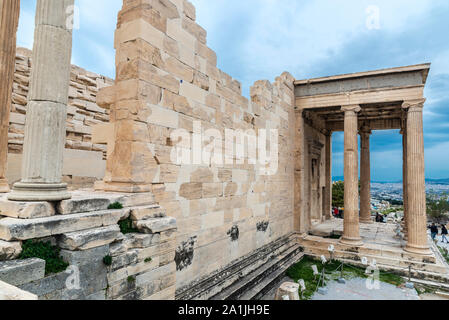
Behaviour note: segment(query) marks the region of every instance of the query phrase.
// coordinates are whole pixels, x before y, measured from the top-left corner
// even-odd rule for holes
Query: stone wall
[[[110,181],[123,185],[125,180],[141,184],[136,189],[145,189],[148,177],[152,177],[151,189],[158,203],[167,210],[167,214],[176,218],[178,223],[177,270],[177,288],[180,288],[293,231],[293,200],[294,170],[293,166],[294,130],[294,108],[293,77],[285,72],[272,83],[265,80],[255,82],[250,93],[251,101],[242,96],[241,84],[229,75],[217,68],[217,55],[207,46],[205,30],[195,22],[195,7],[185,0],[160,0],[134,1],[128,0],[120,13],[115,41],[117,53],[117,76],[115,87],[103,91],[98,104],[112,109],[110,135],[115,134],[116,143],[107,150],[111,155],[106,175]],[[173,139],[173,133],[180,129],[199,134],[208,129],[216,129],[224,138],[226,129],[241,130],[278,129],[278,171],[272,175],[261,175],[260,166],[248,163],[219,165],[213,163],[187,165],[174,163],[170,156],[178,144]],[[132,167],[132,158],[125,164],[120,156],[129,145],[149,141],[154,161],[147,160],[141,171]],[[138,106],[137,110],[128,108],[131,102]],[[194,147],[190,144],[182,146],[190,151]],[[129,141],[117,146],[120,139]],[[276,150],[273,144],[267,150]],[[143,149],[140,156],[144,157]]]
[[[103,178],[105,165],[106,145],[92,143],[92,126],[109,122],[109,111],[98,107],[96,103],[96,97],[98,90],[113,83],[112,79],[87,71],[79,67],[72,65],[71,74],[67,123],[67,137],[64,168],[64,180],[73,188],[92,186],[95,180]],[[20,168],[24,134],[27,100],[31,68],[31,51],[24,48],[17,48],[16,61],[12,98],[12,102],[8,138],[8,151],[9,155],[7,176],[10,184],[20,180]],[[79,164],[82,158],[83,165]]]
[[[242,95],[241,84],[217,67],[217,55],[207,46],[206,31],[195,22],[195,9],[190,2],[182,0],[125,0],[119,18],[115,41],[117,52],[117,76],[114,87],[107,87],[112,81],[75,67],[72,70],[66,152],[83,152],[87,156],[99,153],[104,156],[106,146],[91,141],[107,143],[108,165],[106,169],[105,182],[114,174],[126,172],[117,169],[128,155],[117,151],[134,144],[144,148],[132,151],[142,157],[129,160],[128,166],[141,165],[143,170],[129,170],[135,179],[152,177],[145,186],[156,203],[163,208],[168,216],[176,218],[177,232],[159,232],[160,243],[153,243],[152,237],[140,236],[111,238],[97,229],[116,225],[123,216],[97,208],[87,213],[66,215],[56,210],[49,216],[41,217],[39,212],[15,208],[13,216],[0,212],[9,218],[0,219],[0,246],[5,260],[16,258],[22,240],[50,237],[61,247],[60,239],[71,235],[75,239],[91,239],[90,232],[96,233],[96,247],[72,248],[64,256],[67,261],[93,260],[84,267],[78,263],[92,283],[79,291],[70,292],[60,287],[69,274],[42,278],[18,286],[44,298],[98,298],[106,296],[113,299],[174,298],[174,289],[181,290],[262,248],[269,254],[271,244],[288,237],[294,230],[293,209],[295,115],[293,77],[285,72],[272,82],[266,80],[256,81],[251,88],[250,101]],[[271,174],[264,173],[266,165],[249,163],[248,154],[239,159],[227,148],[215,151],[231,157],[233,164],[202,163],[180,164],[173,161],[172,155],[179,146],[173,134],[181,129],[190,134],[205,134],[206,130],[215,129],[222,137],[216,140],[224,144],[227,130],[266,130],[269,138],[271,129],[277,129],[277,141],[267,140],[266,153],[277,152],[277,170]],[[14,91],[10,133],[10,168],[21,163],[16,157],[21,151],[30,60],[28,52],[19,49]],[[67,181],[76,177],[67,175],[67,168],[94,178],[92,173],[86,174],[92,167],[72,154],[65,157],[64,169]],[[99,260],[106,251],[113,257],[113,264],[108,270]],[[117,131],[131,138],[131,142],[117,146]],[[151,262],[145,262],[144,254],[157,250]],[[13,236],[24,231],[39,230],[24,237]],[[97,226],[88,223],[99,219],[108,221]],[[145,229],[146,223],[135,221],[136,227]],[[48,281],[55,289],[42,291]],[[126,98],[119,103],[114,100],[116,94]],[[43,233],[55,224],[61,229]],[[74,164],[67,163],[67,159],[77,159]],[[194,151],[191,144],[182,148]],[[108,124],[108,107],[111,111]],[[34,221],[26,222],[31,215]],[[94,130],[97,137],[91,137]]]
[[[174,261],[176,242],[176,220],[166,216],[165,211],[156,204],[151,194],[128,195],[75,192],[73,199],[56,203],[38,202],[31,203],[11,202],[0,199],[0,280],[33,294],[42,300],[111,300],[174,299],[175,289],[176,266]],[[23,249],[23,243],[28,240],[52,244],[60,249],[60,256],[69,265],[65,271],[54,274],[45,274],[46,261],[37,258],[27,259],[17,259]],[[130,233],[122,234],[118,222],[131,218],[133,229]],[[123,209],[110,209],[112,203],[122,203]],[[5,289],[0,286],[0,295],[5,293]]]

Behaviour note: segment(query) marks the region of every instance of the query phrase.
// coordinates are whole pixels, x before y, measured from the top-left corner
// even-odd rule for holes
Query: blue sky
[[[288,71],[298,79],[431,62],[432,66],[425,93],[427,100],[424,116],[426,159],[426,177],[431,178],[449,178],[449,170],[449,73],[449,0],[243,0],[192,0],[197,9],[197,20],[208,32],[208,45],[217,52],[219,67],[242,82],[244,95],[248,96],[250,87],[254,81],[262,79],[272,80],[284,71]],[[123,0],[75,0],[79,10],[79,29],[74,31],[72,62],[86,69],[112,77],[114,76],[114,56],[113,41],[117,14]],[[400,180],[402,171],[401,137],[397,131],[378,131],[373,134],[371,145],[373,180],[391,181]],[[18,35],[18,45],[32,49],[35,0],[21,0],[22,9]],[[341,134],[334,134],[333,156],[333,176],[343,176],[343,138]],[[367,23],[373,16],[378,9],[379,28],[368,28]]]

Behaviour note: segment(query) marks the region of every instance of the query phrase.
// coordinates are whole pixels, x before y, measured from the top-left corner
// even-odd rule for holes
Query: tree
[[[426,203],[427,201],[427,215],[432,218],[432,219],[438,223],[440,223],[445,220],[447,220],[447,214],[449,211],[449,201],[447,200],[442,199],[438,200],[434,200],[429,197],[428,197]]]
[[[344,207],[344,182],[342,181],[338,181],[333,184],[332,191],[332,206],[335,207]]]
[[[344,207],[344,181],[338,181],[333,183],[332,190],[332,206],[335,207]],[[359,190],[359,194],[360,192],[361,187],[361,183],[359,180],[359,186],[358,184]]]

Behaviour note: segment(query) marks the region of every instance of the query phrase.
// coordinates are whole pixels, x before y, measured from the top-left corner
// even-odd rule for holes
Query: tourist
[[[335,207],[333,212],[334,216],[334,217],[338,217],[339,213],[339,212],[338,208]]]
[[[431,232],[431,237],[434,242],[436,237],[437,236],[439,231],[438,228],[434,222],[430,228]]]
[[[384,223],[384,218],[381,214],[377,213],[376,216],[376,222],[380,223]]]
[[[448,231],[445,225],[442,225],[442,230],[441,232],[442,236],[442,240],[443,244],[445,240],[447,244],[448,242],[449,244],[449,242],[446,236],[448,235]]]

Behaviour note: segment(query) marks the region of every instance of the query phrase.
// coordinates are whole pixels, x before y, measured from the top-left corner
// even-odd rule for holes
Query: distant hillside
[[[449,178],[445,178],[447,179],[426,179],[426,183],[429,184],[434,184],[445,185],[449,185]]]
[[[446,179],[426,179],[426,184],[431,185],[449,185],[449,178],[444,178]],[[374,183],[402,183],[402,180],[397,180],[399,181],[371,181]],[[337,176],[333,177],[333,179],[334,182],[339,181],[344,181],[344,177],[342,176]]]

